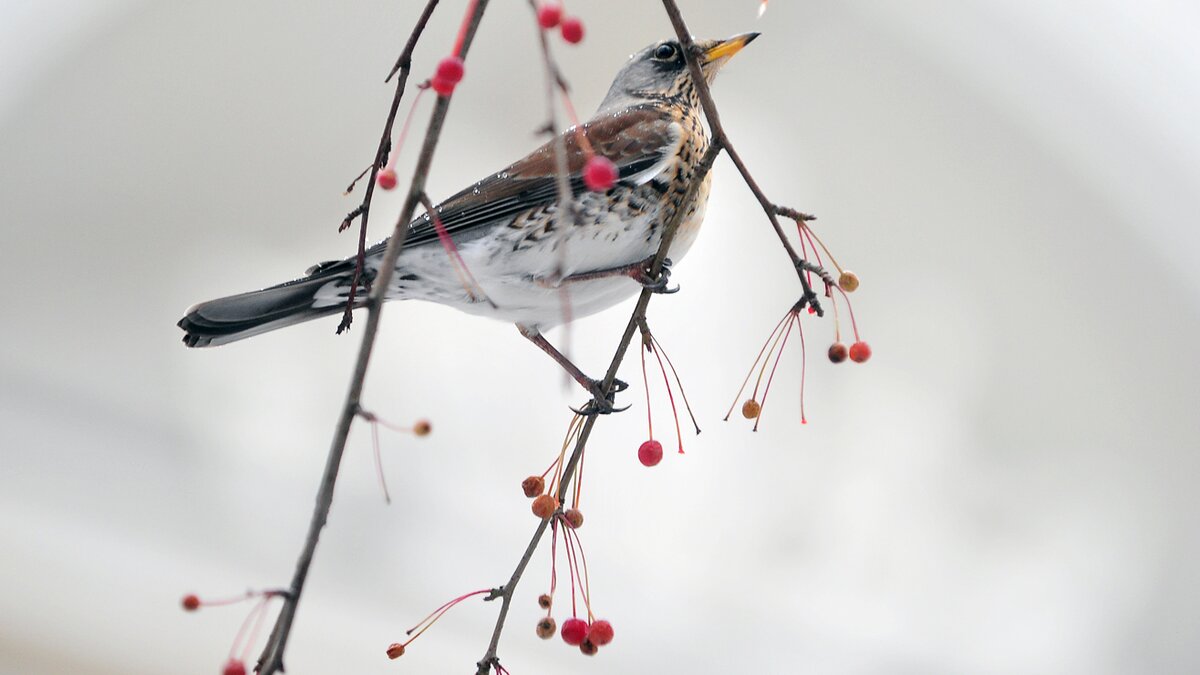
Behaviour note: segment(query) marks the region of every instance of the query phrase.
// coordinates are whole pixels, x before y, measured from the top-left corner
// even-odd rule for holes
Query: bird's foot
[[[650,256],[644,260],[629,267],[628,275],[650,292],[662,294],[671,294],[680,291],[679,286],[669,287],[668,284],[671,272],[672,261],[668,258],[662,261],[661,269],[655,277],[651,271],[656,256]]]
[[[589,379],[591,385],[587,387],[592,394],[592,399],[579,408],[570,408],[574,412],[582,416],[603,415],[626,411],[630,406],[618,408],[615,405],[615,395],[627,389],[629,384],[621,380],[615,378],[609,391],[605,392],[602,381]]]

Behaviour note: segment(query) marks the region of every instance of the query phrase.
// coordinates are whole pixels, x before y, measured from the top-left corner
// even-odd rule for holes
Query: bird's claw
[[[626,411],[630,406],[615,408],[615,394],[626,390],[629,384],[615,377],[607,394],[603,391],[603,381],[592,380],[592,384],[589,388],[593,396],[591,400],[578,409],[571,407],[572,411],[582,416],[603,415]]]
[[[672,288],[668,286],[671,270],[672,261],[668,258],[664,259],[657,277],[651,273],[654,257],[652,256],[637,265],[631,275],[644,288],[654,293],[663,294],[673,294],[680,290],[678,285]]]

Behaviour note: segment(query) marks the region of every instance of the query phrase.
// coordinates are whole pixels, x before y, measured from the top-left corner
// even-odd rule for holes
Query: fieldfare
[[[647,287],[665,291],[665,275],[649,279],[646,263],[657,253],[663,228],[679,208],[687,208],[668,254],[678,261],[693,244],[705,212],[711,177],[708,173],[690,205],[681,203],[709,144],[699,101],[679,42],[669,40],[651,45],[633,55],[617,75],[597,112],[588,123],[563,131],[573,208],[560,209],[554,141],[548,142],[524,158],[470,186],[434,207],[439,219],[478,286],[470,288],[444,248],[428,212],[411,223],[386,299],[420,299],[515,323],[521,333],[559,361],[599,401],[598,382],[585,376],[546,341],[541,332],[564,322],[563,286],[567,289],[570,317],[581,317],[606,309]],[[188,347],[216,346],[345,310],[356,263],[352,258],[313,265],[302,278],[267,288],[196,304],[179,323]],[[724,40],[697,41],[702,72],[709,83],[726,62],[759,34],[747,33]],[[618,170],[615,184],[604,192],[587,190],[582,173],[590,151],[612,161]],[[367,249],[362,282],[368,284],[377,275],[387,241]],[[358,288],[356,304],[362,304],[366,288]]]

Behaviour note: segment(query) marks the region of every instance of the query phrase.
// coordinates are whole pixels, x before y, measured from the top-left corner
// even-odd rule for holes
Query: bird
[[[515,324],[520,333],[552,357],[598,401],[611,396],[548,342],[542,333],[568,320],[586,316],[613,306],[646,288],[665,293],[669,267],[652,279],[647,265],[659,249],[663,229],[679,209],[686,209],[667,254],[677,262],[693,244],[704,217],[712,175],[697,176],[697,168],[710,143],[698,95],[680,42],[666,39],[635,52],[621,68],[592,118],[564,131],[523,158],[451,196],[411,222],[385,298],[389,300],[425,300]],[[189,308],[179,323],[187,347],[218,346],[346,310],[355,274],[357,256],[313,265],[298,279],[258,290],[202,302]],[[696,41],[696,56],[705,79],[709,84],[732,56],[760,35],[753,32],[722,39]],[[589,189],[583,173],[589,159],[598,154],[617,168],[614,183],[600,192]],[[364,305],[365,287],[380,272],[386,240],[367,248],[355,305]],[[564,209],[560,199],[557,151],[565,151],[571,206]],[[471,284],[445,249],[431,215],[437,218],[471,276]],[[683,203],[692,181],[703,181],[688,204]]]

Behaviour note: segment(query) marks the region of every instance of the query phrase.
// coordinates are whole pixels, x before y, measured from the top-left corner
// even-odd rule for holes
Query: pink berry
[[[603,646],[608,644],[613,640],[614,632],[611,623],[606,620],[599,620],[592,623],[589,627],[587,636],[587,640],[598,646]]]
[[[618,174],[617,168],[613,162],[602,156],[597,155],[589,159],[583,170],[583,180],[588,189],[597,192],[608,191],[614,184]]]
[[[645,442],[638,448],[638,455],[639,461],[645,466],[652,467],[658,464],[661,460],[663,456],[663,450],[660,442],[652,439]]]
[[[230,659],[224,667],[222,674],[225,675],[246,675],[246,670],[244,665],[241,661],[234,659]]]
[[[391,190],[395,188],[398,182],[397,173],[392,169],[388,168],[381,171],[377,174],[376,181],[378,186],[384,190]]]
[[[588,626],[586,622],[581,619],[573,617],[565,621],[562,626],[560,634],[563,640],[568,644],[574,646],[578,646],[583,643],[586,638],[588,630]]]
[[[537,19],[540,26],[544,29],[551,29],[558,25],[562,19],[563,8],[558,2],[550,1],[544,3],[538,8],[537,15]]]
[[[448,56],[441,60],[438,64],[435,77],[443,79],[455,84],[462,80],[465,72],[464,63],[462,59],[456,56]]]
[[[453,92],[457,83],[448,79],[437,76],[436,75],[431,81],[431,86],[440,96],[449,97]]]
[[[871,350],[868,344],[862,341],[857,341],[851,345],[849,352],[849,356],[851,360],[857,363],[864,363],[871,357]]]
[[[576,44],[582,41],[584,37],[584,27],[582,21],[575,17],[568,17],[562,19],[560,27],[561,35],[565,41],[572,44]]]

